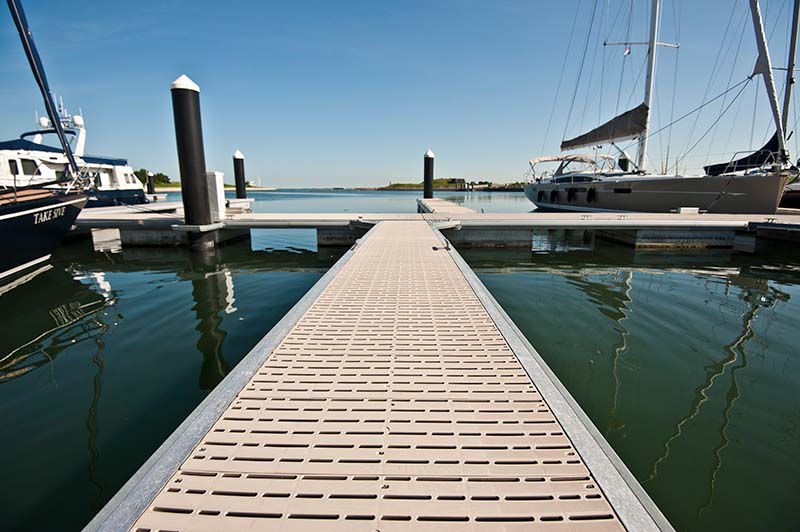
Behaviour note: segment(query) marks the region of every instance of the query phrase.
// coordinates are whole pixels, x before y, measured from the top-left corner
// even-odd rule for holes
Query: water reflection
[[[98,432],[98,409],[102,393],[102,378],[105,365],[102,357],[105,345],[100,335],[94,339],[97,348],[92,360],[97,369],[92,381],[92,397],[86,423],[88,438],[88,448],[90,456],[88,467],[88,478],[90,483],[96,487],[96,494],[93,501],[93,507],[99,507],[106,498],[105,490],[98,473],[99,463],[101,452],[97,442]]]
[[[757,523],[787,530],[785,506],[797,467],[781,467],[800,459],[796,436],[796,377],[782,368],[797,362],[795,345],[799,339],[791,318],[800,280],[800,254],[791,251],[773,255],[738,255],[729,251],[665,252],[642,251],[598,241],[592,253],[551,245],[552,253],[538,253],[527,250],[459,250],[524,332],[677,527],[688,530],[751,528]],[[758,494],[748,488],[759,484]]]
[[[479,192],[438,191],[434,196],[463,205],[478,212],[530,212],[536,208],[526,197],[523,192]]]
[[[191,281],[192,288],[193,308],[197,323],[196,330],[201,334],[195,345],[202,356],[199,378],[199,387],[203,390],[212,390],[227,374],[232,366],[223,358],[222,349],[227,333],[221,326],[223,322],[223,314],[231,314],[236,311],[233,280],[230,272],[218,262],[193,255],[191,269],[180,274],[181,278]]]
[[[710,403],[715,387],[724,386],[726,373],[728,377],[728,385],[724,393],[724,401],[717,417],[719,425],[717,431],[719,438],[711,451],[713,460],[706,485],[707,493],[705,500],[696,512],[699,517],[712,506],[717,484],[717,478],[723,466],[722,452],[730,443],[728,431],[734,406],[741,395],[737,374],[748,367],[746,344],[756,336],[754,329],[757,317],[762,309],[771,309],[779,302],[787,302],[791,299],[789,294],[770,285],[767,279],[747,277],[737,274],[722,278],[728,294],[732,287],[739,288],[739,299],[744,303],[741,319],[740,331],[735,338],[723,346],[724,357],[706,366],[706,378],[695,390],[690,410],[675,424],[675,432],[663,443],[663,454],[656,459],[647,478],[643,480],[643,485],[658,478],[661,465],[669,460],[672,447],[683,437],[688,426],[700,416],[704,406]]]
[[[0,335],[0,415],[11,438],[4,438],[0,454],[11,458],[0,481],[0,497],[9,500],[19,492],[27,495],[5,513],[1,529],[80,529],[201,400],[346,250],[325,249],[322,253],[298,246],[297,241],[281,248],[253,250],[247,244],[228,246],[202,261],[181,249],[127,249],[121,252],[94,252],[79,243],[61,248],[52,264],[0,290],[0,306],[3,310],[3,331]],[[57,496],[63,508],[56,512],[44,511]]]
[[[237,312],[233,271],[315,271],[323,271],[337,260],[344,250],[327,248],[320,252],[303,249],[252,250],[242,246],[230,246],[207,256],[194,255],[182,249],[158,249],[132,248],[120,253],[104,253],[82,254],[73,247],[61,255],[69,266],[65,268],[48,265],[10,285],[3,286],[0,292],[0,308],[15,310],[4,312],[4,332],[0,339],[0,384],[18,378],[52,362],[73,345],[96,341],[98,352],[93,361],[102,375],[102,335],[108,328],[108,309],[115,305],[116,299],[108,274],[162,271],[176,273],[179,279],[190,282],[196,328],[200,335],[195,345],[203,358],[199,379],[199,389],[210,390],[227,374],[231,366],[222,356],[222,346],[228,333],[221,327],[225,316]],[[112,322],[121,319],[121,314],[110,318]],[[80,263],[71,260],[80,255]],[[100,388],[99,376],[95,387]]]
[[[15,285],[0,295],[0,307],[5,309],[3,333],[0,337],[0,383],[19,378],[40,367],[49,364],[73,344],[89,339],[103,332],[104,326],[98,316],[109,303],[110,299],[102,293],[97,293],[63,269],[48,267],[46,271]]]

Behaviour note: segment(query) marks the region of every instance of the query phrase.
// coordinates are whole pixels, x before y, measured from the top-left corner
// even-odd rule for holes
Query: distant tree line
[[[154,180],[156,185],[167,185],[171,183],[169,177],[163,173],[159,172],[154,174]],[[147,184],[147,177],[148,169],[141,168],[133,172],[137,177],[143,184]]]

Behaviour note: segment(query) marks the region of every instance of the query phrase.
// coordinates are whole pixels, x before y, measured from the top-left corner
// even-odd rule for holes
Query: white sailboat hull
[[[672,212],[684,207],[695,208],[712,213],[763,214],[775,213],[781,198],[787,177],[776,173],[769,174],[690,177],[670,176],[652,176],[611,178],[585,182],[555,182],[545,181],[529,183],[525,186],[525,194],[538,208],[577,211],[615,211]]]

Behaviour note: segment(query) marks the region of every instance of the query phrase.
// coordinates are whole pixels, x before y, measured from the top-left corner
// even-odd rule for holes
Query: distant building
[[[467,186],[466,182],[464,178],[447,178],[447,185],[452,187],[456,190],[467,190]]]

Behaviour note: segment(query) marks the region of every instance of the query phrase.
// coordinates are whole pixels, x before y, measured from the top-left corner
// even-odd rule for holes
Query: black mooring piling
[[[246,182],[244,164],[244,156],[238,149],[233,155],[233,163],[235,180],[236,198],[243,199],[247,197],[246,192]]]
[[[423,197],[426,199],[433,198],[434,163],[434,154],[429,148],[424,155],[424,192]]]
[[[154,174],[152,171],[148,171],[147,174],[147,193],[150,194],[155,194],[155,187]]]
[[[212,224],[203,141],[199,95],[200,89],[189,77],[182,75],[172,83],[171,90],[182,194],[186,225],[194,225],[199,226]],[[190,246],[194,248],[213,247],[213,235],[209,233],[193,233],[189,233]]]

